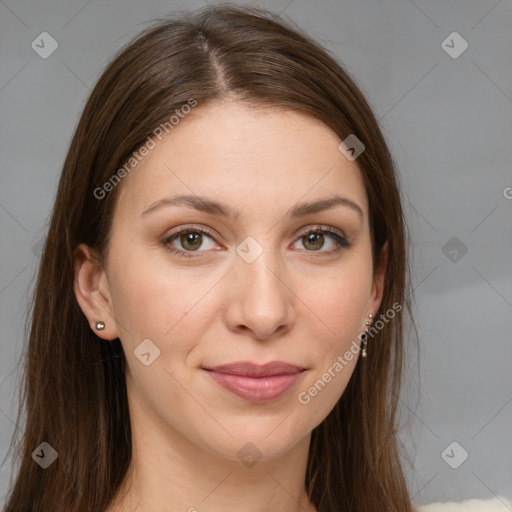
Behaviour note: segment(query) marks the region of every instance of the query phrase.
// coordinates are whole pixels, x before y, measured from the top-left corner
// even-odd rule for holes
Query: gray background
[[[512,140],[512,3],[506,0],[440,1],[415,0],[329,1],[282,0],[255,4],[283,12],[338,56],[355,76],[377,114],[398,165],[412,241],[411,252],[419,341],[411,334],[409,376],[402,399],[402,424],[409,422],[401,435],[413,467],[404,466],[416,503],[474,498],[512,497],[512,350],[510,322],[512,303],[512,176],[509,157]],[[84,102],[110,55],[150,21],[180,10],[203,7],[204,2],[92,0],[44,1],[5,0],[0,2],[0,105],[2,122],[0,126],[1,178],[0,201],[0,320],[1,324],[0,399],[0,457],[4,456],[13,433],[19,372],[16,366],[24,346],[23,320],[37,265],[40,239],[44,236],[65,154]],[[43,60],[30,45],[45,30],[60,45],[52,55]],[[470,46],[455,59],[441,47],[444,40],[456,30]],[[0,500],[7,492],[10,466],[7,461],[0,474]],[[454,52],[461,48],[460,41],[447,39]],[[469,456],[461,465],[465,449]]]

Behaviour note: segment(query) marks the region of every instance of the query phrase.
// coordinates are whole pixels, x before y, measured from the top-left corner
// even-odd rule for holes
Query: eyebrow
[[[197,210],[206,213],[236,220],[241,216],[241,212],[232,208],[227,204],[213,200],[203,196],[185,194],[159,200],[151,204],[147,209],[142,212],[141,216],[146,216],[155,211],[168,206],[186,206]],[[358,213],[361,219],[365,217],[362,208],[355,202],[348,198],[337,195],[334,196],[309,202],[301,203],[292,207],[285,215],[292,219],[298,218],[330,209],[339,206],[347,207]]]

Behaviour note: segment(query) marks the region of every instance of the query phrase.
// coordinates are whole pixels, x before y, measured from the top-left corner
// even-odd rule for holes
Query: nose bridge
[[[239,278],[243,280],[247,286],[246,291],[254,290],[266,294],[270,291],[270,297],[280,292],[279,288],[283,286],[282,282],[278,277],[281,267],[279,251],[273,247],[271,237],[266,237],[264,240],[262,235],[257,239],[249,235],[236,249],[238,256],[236,265]],[[267,301],[271,298],[267,296]]]

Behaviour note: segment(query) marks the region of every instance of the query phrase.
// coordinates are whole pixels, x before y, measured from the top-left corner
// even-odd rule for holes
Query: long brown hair
[[[121,183],[100,200],[94,191],[103,186],[170,116],[193,98],[199,106],[223,99],[247,102],[257,108],[286,108],[310,114],[330,127],[343,140],[352,133],[366,145],[357,160],[367,190],[374,268],[386,240],[389,248],[382,304],[376,317],[398,305],[411,314],[406,228],[395,166],[376,118],[356,83],[328,52],[290,23],[273,13],[255,8],[222,5],[158,21],[120,50],[102,74],[84,108],[63,167],[27,323],[28,341],[23,370],[18,426],[25,408],[26,422],[14,451],[17,473],[6,504],[8,512],[79,512],[104,511],[113,499],[131,461],[131,432],[124,371],[125,359],[119,338],[107,343],[92,331],[74,296],[74,249],[84,242],[105,256],[113,211]],[[352,511],[411,512],[412,506],[400,458],[396,415],[404,363],[404,314],[397,314],[372,336],[366,358],[359,359],[345,392],[325,420],[312,433],[305,484],[310,498],[319,512]],[[32,453],[45,441],[59,454],[57,460],[45,470],[33,460]]]

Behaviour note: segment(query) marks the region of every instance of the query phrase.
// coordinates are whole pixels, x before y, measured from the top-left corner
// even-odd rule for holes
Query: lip
[[[208,368],[203,368],[218,384],[239,397],[248,401],[260,403],[274,400],[284,395],[295,385],[306,369],[280,361],[275,361],[263,365],[259,365],[249,362],[239,362]]]

